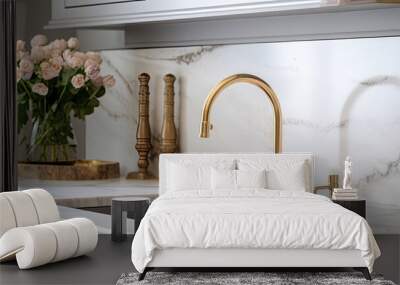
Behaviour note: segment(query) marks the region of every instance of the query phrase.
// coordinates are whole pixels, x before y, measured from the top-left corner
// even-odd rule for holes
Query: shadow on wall
[[[344,122],[348,123],[350,116],[351,111],[359,98],[368,90],[376,86],[389,85],[395,86],[399,87],[399,94],[400,92],[400,77],[394,76],[376,76],[360,82],[357,86],[350,94],[344,104],[340,117],[340,122]],[[343,161],[348,152],[348,127],[340,128],[340,132],[339,161]]]

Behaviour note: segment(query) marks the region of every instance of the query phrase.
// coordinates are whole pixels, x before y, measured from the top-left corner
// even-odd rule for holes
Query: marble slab
[[[50,192],[55,199],[58,205],[67,207],[76,208],[111,206],[111,202],[112,198],[126,196],[144,196],[152,198],[156,198],[158,195],[158,180],[146,180],[142,181],[138,180],[128,180],[124,178],[119,178],[117,179],[82,181],[59,181],[49,180],[27,179],[19,179],[19,190],[23,190],[31,188],[42,188]]]
[[[122,175],[137,168],[137,155],[134,149],[137,118],[138,75],[142,72],[150,73],[150,120],[155,148],[151,165],[152,172],[157,172],[157,145],[160,139],[162,116],[163,84],[162,77],[167,73],[172,73],[178,78],[175,85],[176,93],[175,120],[179,135],[180,152],[249,152],[273,150],[273,118],[272,107],[262,92],[253,86],[242,84],[233,85],[221,94],[212,108],[211,119],[214,126],[209,139],[200,139],[198,135],[203,103],[211,88],[227,76],[238,73],[251,73],[262,78],[272,86],[280,100],[283,116],[283,152],[313,152],[316,156],[315,185],[326,185],[330,174],[342,174],[344,157],[349,154],[353,160],[354,186],[360,189],[360,195],[367,199],[367,219],[376,233],[400,233],[400,37],[380,38],[320,41],[184,47],[173,48],[102,51],[104,73],[111,73],[117,78],[117,85],[101,99],[101,106],[93,115],[88,117],[86,127],[86,149],[87,159],[115,160],[120,162]]]

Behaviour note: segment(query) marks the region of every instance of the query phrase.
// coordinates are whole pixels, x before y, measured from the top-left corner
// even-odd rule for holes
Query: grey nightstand
[[[151,199],[147,197],[121,197],[117,198],[113,198],[112,201],[111,211],[112,219],[112,241],[122,241],[127,238],[126,223],[127,217],[134,219],[135,223],[135,233],[139,226],[140,222],[144,216],[151,202]]]
[[[354,212],[361,216],[361,217],[366,218],[366,200],[332,200],[333,202],[338,204],[345,208]]]

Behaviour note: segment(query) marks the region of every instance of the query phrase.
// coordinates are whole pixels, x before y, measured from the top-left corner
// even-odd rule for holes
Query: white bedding
[[[367,222],[360,216],[332,202],[326,197],[305,192],[252,189],[240,190],[211,192],[188,191],[167,193],[161,196],[153,202],[141,223],[134,238],[132,246],[132,262],[140,273],[152,259],[154,250],[169,248],[254,248],[325,249],[356,249],[360,251],[367,267],[372,271],[374,260],[381,254]]]

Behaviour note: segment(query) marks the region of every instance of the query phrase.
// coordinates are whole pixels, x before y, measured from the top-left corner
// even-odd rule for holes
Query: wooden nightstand
[[[347,209],[352,211],[356,213],[364,218],[366,218],[366,200],[332,200],[333,202],[338,204]]]

